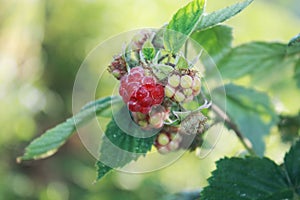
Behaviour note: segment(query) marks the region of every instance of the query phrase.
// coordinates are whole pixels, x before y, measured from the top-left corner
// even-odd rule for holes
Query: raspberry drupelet
[[[146,114],[148,114],[152,106],[156,105],[161,104],[164,98],[164,88],[161,84],[157,83],[156,79],[154,77],[145,75],[145,71],[141,66],[135,67],[130,70],[129,74],[122,77],[121,80],[121,84],[119,89],[119,93],[122,97],[124,101],[127,105],[129,110],[133,112],[140,112]]]

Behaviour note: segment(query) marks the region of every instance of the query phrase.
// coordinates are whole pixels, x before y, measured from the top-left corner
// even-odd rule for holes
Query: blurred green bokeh
[[[82,199],[95,200],[117,199],[130,200],[141,199],[148,200],[157,199],[163,195],[180,191],[197,189],[206,185],[206,181],[214,167],[214,162],[225,155],[230,156],[238,154],[242,148],[237,139],[231,132],[224,132],[212,153],[204,159],[199,160],[194,155],[188,153],[172,165],[162,170],[146,174],[136,174],[112,173],[96,184],[92,184],[96,176],[94,165],[95,160],[84,148],[76,134],[54,157],[39,161],[16,164],[15,159],[23,153],[23,148],[35,137],[72,114],[72,93],[73,85],[77,71],[85,57],[94,47],[108,38],[119,33],[139,28],[150,27],[158,28],[170,19],[174,12],[189,1],[150,0],[128,0],[120,1],[88,0],[75,0],[71,1],[61,0],[0,0],[0,125],[1,129],[0,140],[0,200],[31,199],[51,200]],[[264,1],[255,2],[242,13],[227,23],[234,27],[234,45],[256,40],[286,42],[299,32],[300,19],[299,2],[295,0]],[[287,113],[296,113],[295,105],[299,100],[299,95],[293,99],[289,98],[295,87],[291,81],[284,81],[279,85],[275,85],[272,91],[289,88],[278,94],[278,98],[283,102]],[[289,145],[281,143],[278,134],[273,134],[266,139],[268,151],[267,155],[279,162]],[[207,11],[212,11],[236,2],[232,0],[228,1],[208,0]],[[99,93],[106,94],[105,87],[101,87]],[[271,84],[262,84],[263,89]]]

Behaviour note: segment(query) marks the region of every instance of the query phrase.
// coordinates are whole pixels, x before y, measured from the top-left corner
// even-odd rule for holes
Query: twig
[[[250,145],[245,141],[245,138],[236,125],[236,124],[233,123],[225,112],[216,105],[214,104],[212,104],[211,107],[212,111],[216,113],[217,115],[223,119],[224,119],[225,123],[233,130],[242,144],[249,153],[249,154],[253,156],[257,156],[257,155]]]

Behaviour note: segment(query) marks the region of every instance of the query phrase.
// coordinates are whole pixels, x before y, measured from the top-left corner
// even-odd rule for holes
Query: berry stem
[[[216,114],[223,119],[224,119],[225,123],[233,130],[240,141],[245,148],[249,153],[249,154],[253,156],[257,156],[257,155],[253,149],[251,143],[246,142],[246,139],[235,124],[231,121],[227,114],[220,108],[217,105],[213,104],[211,106],[212,111]]]
[[[158,63],[161,63],[164,59],[168,57],[170,55],[166,54],[168,55],[163,55],[158,61]]]
[[[184,57],[187,58],[188,50],[188,40],[187,40],[184,46]]]

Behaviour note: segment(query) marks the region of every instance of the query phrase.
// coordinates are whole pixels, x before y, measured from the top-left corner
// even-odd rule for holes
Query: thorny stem
[[[257,156],[257,155],[251,146],[245,140],[245,138],[238,128],[230,119],[226,113],[216,105],[214,104],[212,104],[211,107],[212,111],[216,114],[223,119],[224,119],[225,123],[233,130],[242,144],[249,153],[249,154],[253,156]]]

